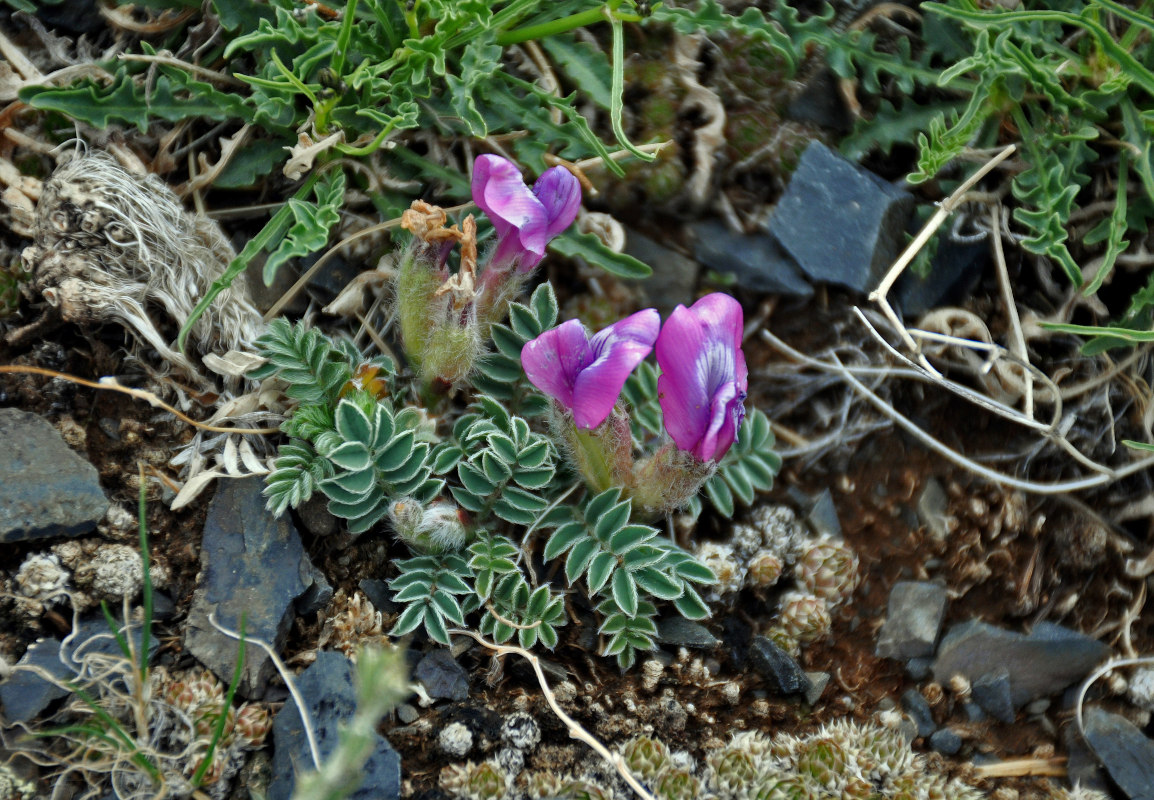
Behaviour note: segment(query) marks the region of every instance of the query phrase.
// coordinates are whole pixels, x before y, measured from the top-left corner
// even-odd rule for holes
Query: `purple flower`
[[[513,162],[499,156],[481,155],[475,160],[472,181],[472,194],[474,201],[488,216],[497,232],[498,244],[490,265],[490,270],[500,270],[515,264],[519,272],[531,271],[542,259],[549,241],[563,231],[573,222],[581,203],[581,189],[578,180],[566,169],[559,166],[548,169],[540,176],[531,189],[524,183],[520,170]]]
[[[651,351],[660,326],[660,318],[656,309],[646,309],[633,314],[607,327],[591,337],[583,324],[577,320],[570,320],[542,334],[524,346],[521,357],[526,374],[533,385],[571,411],[577,427],[589,430],[600,425],[611,412],[630,373]]]
[[[719,461],[733,444],[744,417],[744,402],[748,386],[748,373],[741,345],[743,330],[743,314],[740,304],[728,295],[713,293],[699,300],[689,308],[679,305],[668,318],[656,342],[656,355],[661,374],[658,380],[659,401],[663,411],[665,427],[679,449],[690,452],[703,462]]]

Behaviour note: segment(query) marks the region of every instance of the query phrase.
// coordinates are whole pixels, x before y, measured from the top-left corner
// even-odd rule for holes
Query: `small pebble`
[[[955,755],[960,751],[962,744],[962,740],[959,734],[951,728],[943,728],[934,732],[929,738],[929,743],[932,749],[944,755]]]

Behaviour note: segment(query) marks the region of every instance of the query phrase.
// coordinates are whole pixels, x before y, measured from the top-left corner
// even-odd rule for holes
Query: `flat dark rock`
[[[430,697],[455,701],[462,701],[468,699],[469,689],[468,672],[456,662],[449,651],[444,649],[436,649],[425,655],[418,663],[414,673],[414,678],[423,684]]]
[[[1131,800],[1154,800],[1154,742],[1148,738],[1134,725],[1122,716],[1108,712],[1096,707],[1090,707],[1083,713],[1086,738],[1095,754],[1119,789]]]
[[[262,479],[258,477],[224,481],[213,499],[206,519],[202,544],[200,582],[194,595],[185,640],[186,649],[225,682],[231,682],[240,643],[216,630],[207,619],[213,611],[217,622],[233,631],[241,630],[242,618],[246,636],[259,638],[279,650],[292,620],[295,601],[314,587],[316,574],[289,516],[273,517],[265,508]],[[264,649],[251,645],[246,647],[244,670],[238,690],[244,697],[261,697],[274,666]]]
[[[765,678],[773,690],[782,695],[795,695],[808,693],[812,685],[805,672],[793,657],[766,637],[755,636],[750,646],[749,653],[750,661],[755,670]]]
[[[296,677],[296,684],[306,707],[305,711],[311,723],[322,762],[332,754],[338,745],[340,727],[351,719],[356,709],[353,665],[344,655],[329,651],[321,651],[313,664]],[[297,775],[315,770],[299,707],[291,697],[274,718],[272,734],[273,745],[272,780],[267,793],[268,800],[289,800],[295,791]],[[400,756],[383,736],[374,734],[372,753],[359,772],[360,785],[345,796],[351,800],[392,800],[400,797],[401,777]]]
[[[91,532],[108,511],[109,503],[102,490],[97,469],[69,447],[50,423],[38,415],[10,408],[0,408],[0,503],[0,543],[12,543],[64,536],[73,537]]]
[[[768,230],[810,279],[844,286],[864,293],[874,290],[902,247],[906,228],[915,203],[913,196],[893,186],[867,170],[849,161],[816,140],[805,151],[786,191],[768,221]]]
[[[657,621],[657,638],[660,643],[679,647],[685,647],[695,649],[711,649],[720,645],[721,641],[715,636],[702,624],[677,616]]]
[[[807,297],[813,295],[813,288],[804,278],[793,260],[779,245],[776,240],[765,234],[746,234],[734,233],[720,221],[709,220],[689,226],[693,241],[694,257],[701,265],[722,275],[731,275],[736,284],[744,289],[769,293]]]
[[[30,646],[16,666],[32,669],[18,669],[0,685],[0,719],[8,723],[26,723],[36,718],[54,702],[70,693],[66,688],[46,679],[34,670],[38,668],[62,683],[74,678],[78,675],[75,657],[96,653],[106,656],[117,656],[121,651],[105,619],[101,616],[81,620],[76,634],[64,644],[61,640],[50,638],[39,639]],[[141,645],[141,629],[137,625],[130,630],[138,653]],[[159,643],[154,637],[150,641],[149,654],[155,653]]]
[[[1080,680],[1109,655],[1109,647],[1081,633],[1050,623],[1039,623],[1029,635],[1002,629],[979,621],[971,621],[953,627],[940,644],[932,669],[936,680],[945,684],[953,675],[962,675],[972,682],[1004,670],[1008,675],[1011,703],[1017,708],[1032,700],[1053,695]]]

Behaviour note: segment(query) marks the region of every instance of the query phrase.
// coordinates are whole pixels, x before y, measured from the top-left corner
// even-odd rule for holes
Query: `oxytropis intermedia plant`
[[[288,434],[266,488],[269,508],[278,514],[319,492],[353,535],[386,525],[412,552],[389,583],[402,610],[390,632],[398,637],[423,626],[433,639],[447,644],[451,630],[472,628],[497,641],[554,647],[567,619],[563,581],[584,594],[598,615],[604,651],[625,668],[654,645],[659,604],[668,603],[686,618],[701,619],[710,613],[697,588],[715,581],[710,570],[650,524],[678,509],[699,514],[701,493],[726,517],[769,487],[780,464],[765,415],[745,409],[748,375],[741,348],[742,309],[734,298],[715,293],[675,310],[663,324],[656,310],[643,309],[592,335],[578,319],[558,323],[558,304],[551,284],[539,284],[525,303],[517,300],[553,239],[574,220],[581,202],[580,184],[565,168],[549,169],[529,187],[515,164],[501,157],[481,156],[474,165],[473,194],[496,234],[483,255],[472,215],[450,225],[445,210],[417,200],[401,224],[410,236],[397,251],[393,300],[403,364],[388,356],[367,357],[348,341],[335,341],[300,324],[276,320],[259,343],[266,362],[251,377],[279,381],[297,405],[281,429]],[[552,530],[541,545],[534,536]]]

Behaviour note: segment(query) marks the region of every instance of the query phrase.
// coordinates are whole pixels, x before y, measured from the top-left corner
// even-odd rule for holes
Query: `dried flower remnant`
[[[645,309],[610,325],[592,336],[579,320],[570,320],[527,343],[522,350],[522,363],[530,382],[570,412],[577,427],[586,430],[596,428],[609,416],[630,373],[649,354],[657,337],[660,321],[656,309]]]
[[[691,453],[702,462],[718,462],[735,441],[744,416],[744,402],[748,386],[748,373],[741,345],[743,330],[743,315],[740,303],[727,295],[713,292],[687,308],[679,305],[667,320],[656,342],[657,360],[662,373],[658,380],[659,401],[664,415],[665,428],[680,449]]]
[[[174,193],[157,176],[131,174],[103,152],[78,153],[60,165],[45,184],[36,209],[35,243],[23,251],[24,266],[33,274],[33,285],[64,320],[82,324],[116,320],[126,325],[141,343],[154,348],[165,362],[192,377],[204,380],[197,367],[182,353],[170,347],[162,329],[182,326],[211,284],[221,276],[236,253],[216,223],[187,213]],[[260,314],[250,302],[242,281],[222,293],[192,328],[192,338],[201,351],[249,350],[261,331]],[[160,309],[168,316],[165,321],[155,315]]]

